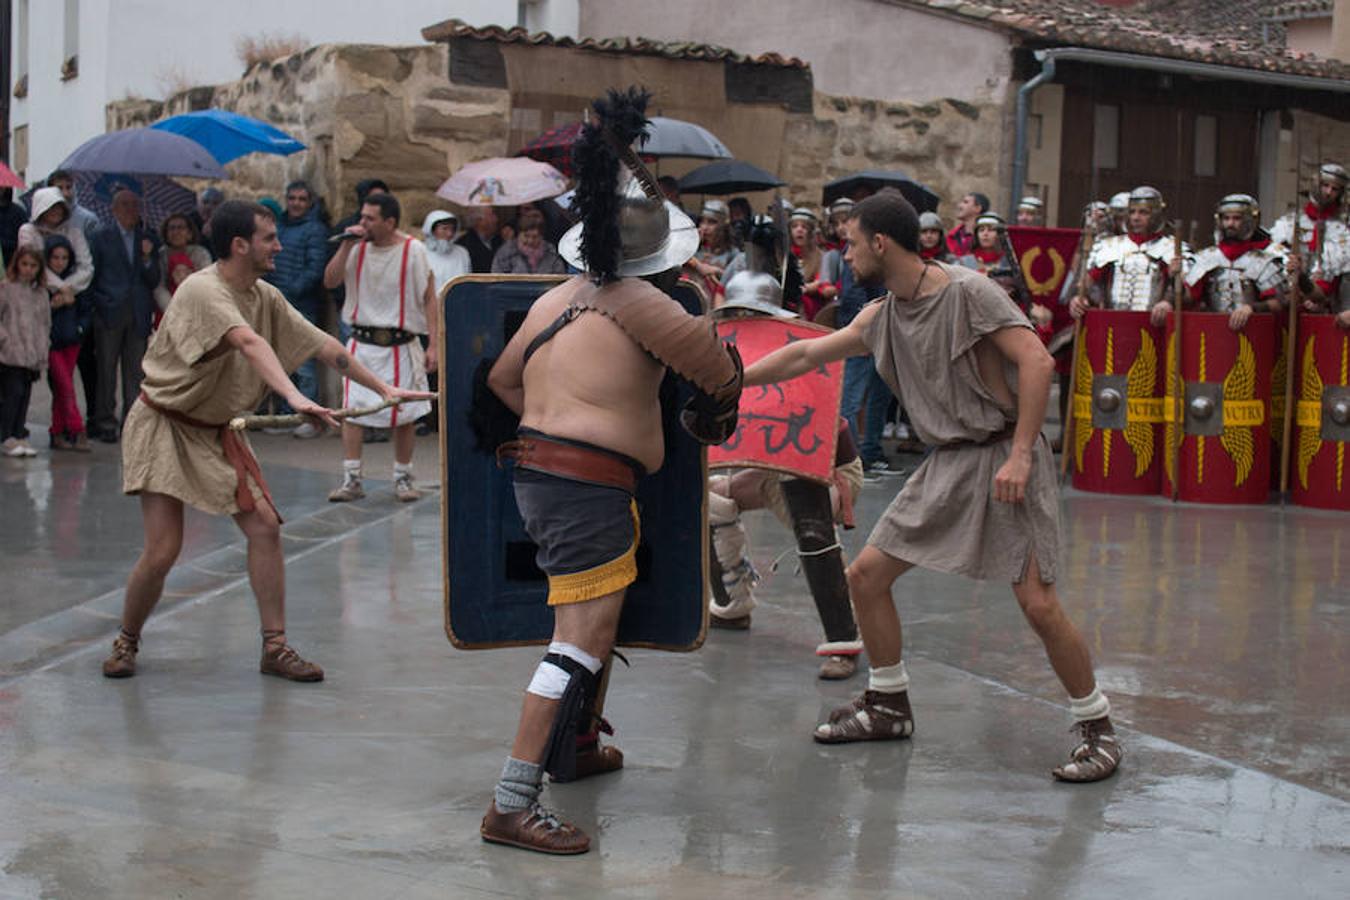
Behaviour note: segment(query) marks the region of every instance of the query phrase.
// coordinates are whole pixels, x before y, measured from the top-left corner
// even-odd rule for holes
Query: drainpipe
[[[1028,149],[1027,144],[1027,122],[1029,114],[1029,102],[1031,93],[1044,83],[1053,80],[1055,73],[1055,57],[1040,49],[1034,53],[1035,57],[1042,66],[1041,71],[1018,89],[1015,116],[1015,131],[1011,196],[1008,205],[1009,216],[1008,221],[1015,221],[1017,204],[1022,194],[1026,178]]]

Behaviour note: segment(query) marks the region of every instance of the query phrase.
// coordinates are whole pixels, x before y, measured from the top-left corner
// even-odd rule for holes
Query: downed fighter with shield
[[[849,600],[841,545],[836,534],[836,522],[853,528],[852,506],[863,482],[863,468],[847,424],[838,415],[842,378],[841,364],[816,371],[819,403],[804,404],[798,417],[812,433],[805,441],[794,440],[781,419],[794,413],[777,398],[768,397],[773,410],[754,427],[765,439],[752,441],[748,430],[757,413],[743,396],[740,427],[734,439],[710,452],[710,465],[719,469],[709,480],[709,522],[714,553],[710,574],[712,590],[710,622],[716,628],[747,629],[756,603],[752,587],[759,578],[746,554],[746,533],[740,517],[743,511],[767,508],[794,533],[800,564],[819,614],[825,639],[816,649],[821,679],[836,680],[853,676],[862,648]],[[727,281],[724,301],[715,313],[722,336],[735,338],[746,359],[755,359],[748,347],[776,346],[829,333],[828,329],[806,323],[785,308],[800,290],[801,277],[784,255],[783,231],[771,219],[761,218],[752,228],[746,246],[747,267]],[[764,341],[749,343],[751,329],[770,332]],[[809,461],[817,470],[808,472],[793,467]],[[781,273],[786,271],[786,285],[778,281]]]
[[[491,369],[487,383],[495,397],[520,419],[517,438],[498,447],[498,459],[514,461],[514,493],[526,530],[538,548],[536,562],[549,578],[548,603],[554,610],[553,640],[527,688],[518,731],[480,829],[483,840],[549,853],[586,853],[591,838],[539,804],[543,772],[560,782],[581,776],[577,737],[592,730],[605,664],[613,649],[626,590],[636,580],[639,516],[634,496],[639,478],[662,467],[665,445],[658,392],[667,367],[691,382],[697,392],[680,420],[693,436],[705,444],[721,443],[735,427],[741,379],[740,357],[719,342],[710,320],[690,315],[667,294],[699,243],[693,222],[665,198],[630,146],[645,134],[647,93],[632,89],[597,100],[575,151],[579,183],[575,201],[582,220],[559,242],[561,255],[586,274],[570,278],[538,299]],[[589,765],[602,772],[622,764],[616,750],[591,746]]]

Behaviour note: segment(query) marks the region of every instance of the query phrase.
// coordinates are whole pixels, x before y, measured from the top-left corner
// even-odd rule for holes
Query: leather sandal
[[[527,808],[509,813],[500,812],[493,800],[480,825],[480,835],[484,841],[555,855],[573,855],[587,852],[590,848],[590,838],[576,826],[563,821],[555,814],[536,802]]]
[[[1097,719],[1075,723],[1072,729],[1080,735],[1080,742],[1071,752],[1069,762],[1055,768],[1052,773],[1056,779],[1067,782],[1082,783],[1094,782],[1110,777],[1117,769],[1123,757],[1123,752],[1108,716]]]
[[[906,691],[891,693],[868,690],[850,704],[832,712],[825,723],[818,725],[812,737],[819,743],[843,743],[863,741],[907,739],[913,734],[913,719]]]

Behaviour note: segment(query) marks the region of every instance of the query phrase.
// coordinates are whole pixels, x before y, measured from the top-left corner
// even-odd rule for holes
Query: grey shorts
[[[639,538],[638,517],[634,498],[622,489],[591,484],[519,467],[514,470],[514,492],[527,533],[537,546],[536,563],[549,579],[549,606],[595,599],[625,588],[636,579],[636,550]]]

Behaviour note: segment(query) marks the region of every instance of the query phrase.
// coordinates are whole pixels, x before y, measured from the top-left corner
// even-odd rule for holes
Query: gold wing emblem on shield
[[[1255,393],[1255,356],[1249,340],[1243,335],[1239,335],[1239,352],[1236,360],[1223,382],[1224,402],[1254,399]],[[1219,439],[1221,445],[1234,462],[1236,472],[1235,487],[1244,484],[1253,466],[1255,443],[1253,428],[1245,426],[1230,426],[1225,424]]]
[[[1164,465],[1167,478],[1172,484],[1176,484],[1176,474],[1174,470],[1174,459],[1175,449],[1181,438],[1181,423],[1178,419],[1177,411],[1178,399],[1184,396],[1184,387],[1180,382],[1176,361],[1176,334],[1174,331],[1168,338],[1166,353],[1166,401],[1170,407],[1166,412],[1164,437],[1167,451],[1164,455]]]
[[[1091,418],[1077,417],[1074,421],[1074,452],[1076,471],[1082,472],[1084,468],[1083,456],[1085,448],[1094,431]],[[1078,361],[1074,376],[1074,392],[1084,392],[1091,398],[1093,379],[1093,370],[1085,347],[1078,354]]]
[[[1316,365],[1315,353],[1315,337],[1309,336],[1303,358],[1300,400],[1320,403],[1323,389],[1323,382]],[[1298,475],[1300,483],[1304,490],[1308,490],[1308,473],[1311,462],[1321,448],[1322,442],[1319,428],[1311,427],[1301,427],[1299,432],[1298,451]]]
[[[1156,383],[1157,355],[1153,340],[1146,331],[1141,330],[1139,350],[1127,373],[1127,398],[1144,398],[1150,396]],[[1123,437],[1135,455],[1135,478],[1141,477],[1151,465],[1154,451],[1153,424],[1148,422],[1129,421],[1128,417]]]

